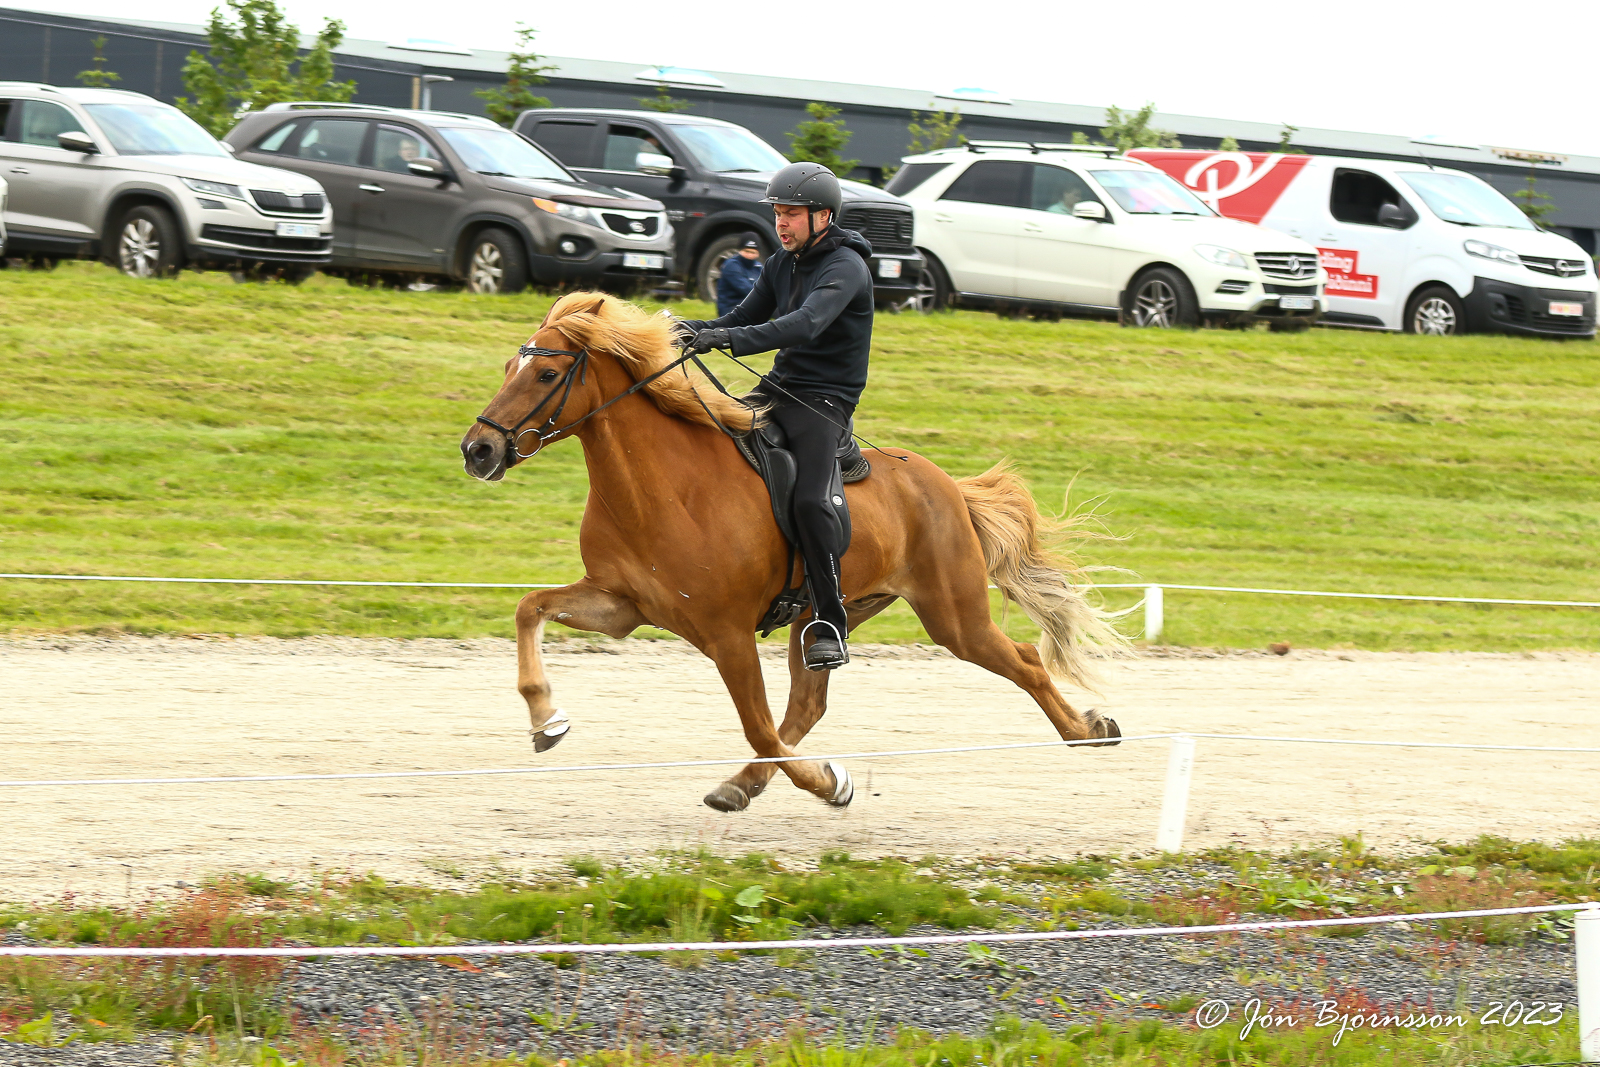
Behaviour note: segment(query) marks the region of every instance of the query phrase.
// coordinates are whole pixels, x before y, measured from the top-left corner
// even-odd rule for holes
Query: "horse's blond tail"
[[[1110,624],[1114,616],[1090,604],[1074,578],[1084,580],[1084,572],[1065,557],[1052,558],[1043,541],[1068,536],[1073,520],[1053,520],[1041,515],[1026,485],[1005,460],[981,474],[956,480],[982,548],[987,575],[1008,599],[1014,600],[1042,630],[1038,648],[1046,670],[1079,686],[1093,690],[1096,678],[1090,656],[1110,654],[1127,648],[1130,642]]]

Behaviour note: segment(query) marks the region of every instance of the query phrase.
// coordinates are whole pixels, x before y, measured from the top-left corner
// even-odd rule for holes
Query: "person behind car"
[[[721,265],[716,295],[718,317],[730,314],[754,287],[762,271],[759,241],[754,233],[746,233],[736,255],[728,257]]]
[[[768,183],[764,203],[772,204],[782,250],[770,257],[749,294],[729,313],[709,321],[684,321],[676,327],[695,353],[728,348],[736,357],[779,349],[772,367],[748,399],[767,407],[769,419],[783,429],[798,469],[793,498],[793,512],[812,601],[812,618],[800,632],[806,669],[831,670],[848,663],[848,623],[838,582],[843,528],[830,491],[841,446],[866,383],[874,312],[873,282],[868,265],[873,250],[865,238],[836,224],[843,198],[838,180],[830,170],[814,162],[798,162],[779,170]]]

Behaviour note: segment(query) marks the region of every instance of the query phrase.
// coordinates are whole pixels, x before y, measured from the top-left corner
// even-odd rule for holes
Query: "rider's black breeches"
[[[814,618],[834,624],[842,641],[848,630],[839,587],[839,559],[845,547],[829,495],[833,473],[837,468],[837,449],[843,442],[855,405],[825,394],[805,393],[797,395],[804,404],[784,395],[776,398],[770,412],[771,419],[783,428],[797,467],[793,512],[806,572],[811,587]]]

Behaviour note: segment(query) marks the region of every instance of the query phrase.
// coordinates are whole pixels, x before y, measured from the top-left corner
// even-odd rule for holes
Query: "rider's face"
[[[779,239],[785,250],[793,251],[803,246],[811,234],[807,220],[808,208],[800,205],[774,205],[775,221]],[[819,233],[827,227],[831,218],[831,212],[825,209],[816,212],[815,230]]]

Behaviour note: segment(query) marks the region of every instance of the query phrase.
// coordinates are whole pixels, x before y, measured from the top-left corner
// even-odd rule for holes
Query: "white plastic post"
[[[1163,588],[1157,584],[1146,587],[1144,602],[1145,630],[1144,636],[1146,641],[1153,643],[1161,638],[1164,625],[1164,595]]]
[[[1586,1062],[1600,1061],[1600,904],[1575,912],[1575,945],[1580,1046],[1580,1058]]]
[[[1156,846],[1160,851],[1175,853],[1182,850],[1187,805],[1196,747],[1195,737],[1178,735],[1172,738]]]

